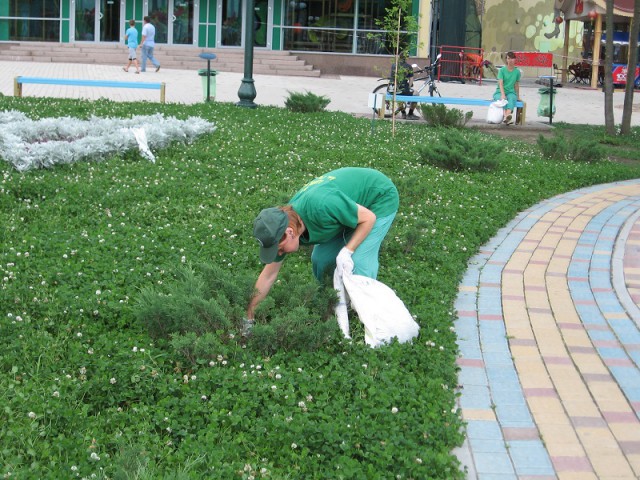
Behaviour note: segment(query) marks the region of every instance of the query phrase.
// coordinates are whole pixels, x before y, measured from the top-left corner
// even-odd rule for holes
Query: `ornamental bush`
[[[418,149],[422,163],[453,171],[487,171],[494,170],[499,165],[503,147],[501,143],[476,133],[453,129],[443,129],[437,137],[439,140],[421,145]]]
[[[316,95],[311,92],[302,93],[292,92],[289,91],[289,96],[285,101],[285,107],[293,112],[305,113],[320,112],[324,111],[330,101],[329,97]]]
[[[604,148],[595,138],[582,138],[578,137],[568,141],[563,135],[556,135],[547,139],[540,133],[537,143],[543,156],[552,160],[567,160],[579,162],[597,162],[606,159],[606,153]]]
[[[472,118],[474,112],[470,111],[464,113],[460,110],[455,108],[448,108],[442,104],[422,104],[419,107],[423,116],[429,125],[436,127],[449,127],[460,128],[465,126],[468,121]]]

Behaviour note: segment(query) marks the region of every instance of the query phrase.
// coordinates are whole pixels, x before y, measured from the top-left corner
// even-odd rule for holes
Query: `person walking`
[[[265,265],[255,284],[255,293],[248,305],[244,328],[245,332],[249,331],[253,323],[255,307],[266,297],[277,277],[286,255],[299,249],[300,244],[314,245],[311,257],[313,274],[319,280],[336,268],[340,272],[353,273],[375,279],[379,268],[379,249],[396,215],[399,204],[399,193],[392,181],[379,171],[367,168],[347,167],[329,172],[311,181],[296,193],[286,206],[267,208],[261,211],[254,222],[253,233],[260,245],[259,258]]]
[[[511,51],[506,54],[507,65],[501,68],[498,73],[497,80],[497,87],[494,96],[494,100],[506,100],[507,102],[503,109],[503,123],[508,124],[513,123],[512,113],[515,108],[516,103],[519,99],[519,90],[521,74],[520,70],[516,66],[516,57],[515,52]]]
[[[150,60],[155,67],[157,73],[160,69],[160,63],[154,58],[153,53],[155,45],[155,28],[149,16],[145,16],[143,20],[142,38],[140,43],[142,50],[141,71],[145,73],[147,60]]]
[[[128,49],[128,64],[123,69],[126,73],[134,62],[136,69],[136,74],[140,74],[140,69],[137,58],[136,54],[136,50],[138,46],[138,32],[135,26],[135,20],[131,19],[129,22],[129,28],[126,30],[124,39],[127,43]]]

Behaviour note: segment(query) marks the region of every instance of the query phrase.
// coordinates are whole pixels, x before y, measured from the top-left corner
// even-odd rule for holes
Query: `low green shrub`
[[[159,287],[147,287],[141,291],[136,310],[137,318],[146,326],[152,338],[168,340],[175,351],[192,364],[207,362],[222,353],[226,355],[243,346],[258,353],[271,355],[277,351],[316,351],[336,338],[337,326],[333,311],[336,300],[336,292],[328,286],[298,278],[282,278],[278,288],[260,304],[256,311],[255,325],[250,336],[246,338],[241,336],[242,322],[249,301],[253,292],[254,278],[224,269],[215,265],[202,263],[194,266],[183,265],[176,269],[175,281]]]
[[[595,139],[575,138],[569,141],[563,135],[556,135],[547,139],[540,133],[537,143],[544,157],[554,160],[567,160],[581,162],[596,162],[604,160],[606,156],[605,150],[601,144]]]
[[[325,96],[320,96],[310,92],[302,93],[292,92],[288,91],[289,95],[285,102],[285,107],[293,112],[305,113],[320,112],[324,111],[327,106],[330,102],[329,98]]]
[[[420,146],[418,150],[422,163],[453,171],[492,171],[499,165],[503,148],[502,144],[481,135],[454,129],[444,129],[438,136],[438,140]]]
[[[423,116],[429,125],[439,127],[453,127],[457,128],[464,127],[468,121],[472,118],[474,112],[470,111],[464,113],[460,110],[455,108],[448,108],[442,104],[422,104],[419,107]]]

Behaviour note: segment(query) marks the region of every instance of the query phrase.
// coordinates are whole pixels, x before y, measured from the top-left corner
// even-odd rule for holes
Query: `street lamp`
[[[258,105],[253,102],[256,96],[256,91],[253,78],[252,79],[253,65],[254,31],[254,0],[247,0],[245,14],[245,46],[244,75],[238,93],[240,100],[236,105],[255,109]]]

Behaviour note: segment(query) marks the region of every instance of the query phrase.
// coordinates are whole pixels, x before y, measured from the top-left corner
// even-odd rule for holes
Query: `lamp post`
[[[256,91],[253,78],[252,79],[253,67],[254,28],[254,0],[247,0],[246,4],[245,19],[245,46],[244,75],[238,93],[240,100],[236,105],[255,109],[258,105],[253,102],[256,96]]]

